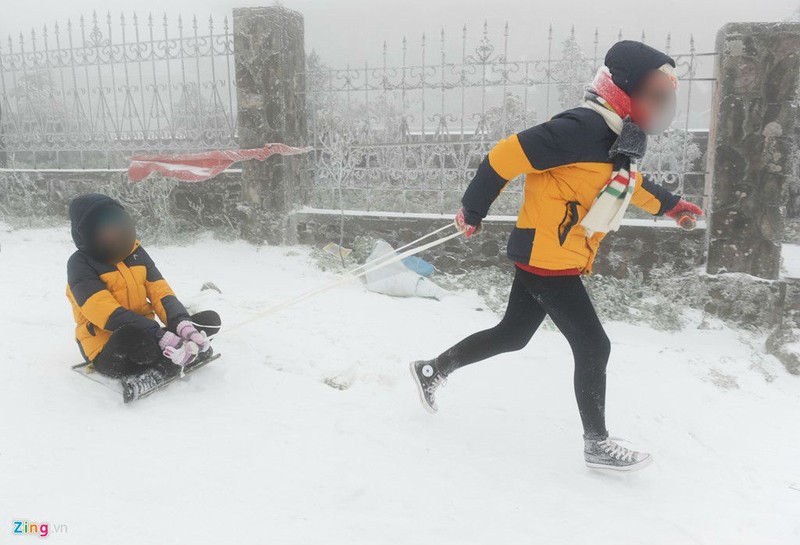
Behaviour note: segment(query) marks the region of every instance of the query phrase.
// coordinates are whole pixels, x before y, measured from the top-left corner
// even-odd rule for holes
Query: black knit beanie
[[[646,74],[651,70],[655,70],[665,64],[676,66],[674,59],[667,55],[641,42],[629,40],[624,40],[616,43],[608,51],[605,58],[605,65],[610,71],[613,82],[629,96],[633,94]]]

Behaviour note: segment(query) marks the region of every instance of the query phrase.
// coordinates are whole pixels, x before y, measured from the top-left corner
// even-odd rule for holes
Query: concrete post
[[[279,6],[238,8],[233,9],[233,29],[238,111],[239,142],[241,148],[256,148],[272,142],[280,142],[295,146],[307,145],[306,118],[303,72],[305,68],[304,35],[304,22],[301,14]],[[263,162],[247,161],[242,164],[243,174],[242,202],[246,205],[247,217],[242,226],[243,237],[254,242],[276,244],[292,241],[292,231],[287,228],[288,213],[297,205],[306,202],[308,187],[307,159],[303,156],[288,157],[272,157]]]
[[[717,35],[716,84],[714,95],[708,157],[711,200],[708,240],[707,271],[712,274],[724,272],[741,272],[767,279],[777,279],[779,275],[787,187],[795,171],[797,152],[797,127],[798,89],[800,85],[800,23],[730,23],[721,28]]]

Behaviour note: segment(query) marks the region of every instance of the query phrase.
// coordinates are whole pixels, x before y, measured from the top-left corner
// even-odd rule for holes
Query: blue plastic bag
[[[428,277],[434,272],[435,268],[432,264],[414,255],[402,259],[402,263],[411,270],[424,277]]]

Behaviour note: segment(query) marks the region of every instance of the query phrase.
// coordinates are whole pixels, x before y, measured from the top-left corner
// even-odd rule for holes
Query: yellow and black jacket
[[[190,315],[176,297],[148,254],[136,239],[132,219],[129,224],[130,250],[123,247],[113,259],[95,243],[98,217],[110,211],[129,218],[119,202],[103,194],[86,194],[73,199],[69,208],[73,240],[78,250],[68,259],[66,293],[71,305],[76,325],[75,334],[83,356],[89,361],[94,360],[114,331],[125,325],[133,325],[152,334],[156,339],[162,334],[161,325],[155,320],[156,316],[174,332],[176,325]]]
[[[113,331],[126,324],[133,324],[142,329],[153,332],[154,338],[162,326],[155,320],[156,316],[172,329],[182,320],[188,319],[189,315],[155,265],[152,259],[137,240],[130,255],[114,266],[95,260],[82,250],[78,250],[70,257],[67,267],[68,283],[66,292],[71,304],[76,325],[75,334],[83,355],[89,361],[93,360],[103,347]]]
[[[510,180],[525,173],[524,200],[508,242],[507,256],[515,262],[549,270],[577,269],[586,274],[590,273],[599,244],[605,233],[596,233],[587,238],[580,222],[612,174],[612,162],[607,155],[617,136],[598,113],[590,109],[579,107],[561,113],[550,120],[502,140],[492,149],[478,168],[462,199],[467,223],[477,225],[487,214],[492,203]],[[655,215],[661,215],[675,205],[680,198],[638,174],[631,203]]]

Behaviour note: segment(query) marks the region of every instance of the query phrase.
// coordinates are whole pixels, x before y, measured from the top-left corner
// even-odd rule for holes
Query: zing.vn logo
[[[64,533],[68,530],[66,524],[51,525],[46,522],[37,523],[26,520],[12,520],[12,533],[18,535],[35,535],[43,538],[49,536],[51,532],[56,533]]]

